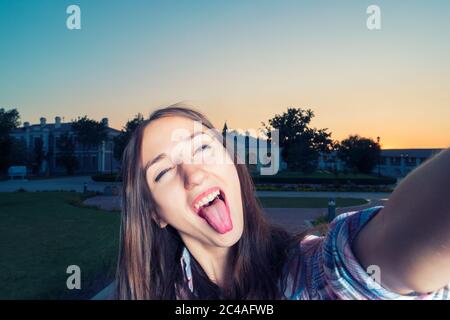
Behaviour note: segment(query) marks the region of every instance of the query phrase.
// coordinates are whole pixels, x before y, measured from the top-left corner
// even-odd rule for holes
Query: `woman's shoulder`
[[[298,253],[307,257],[314,256],[314,253],[319,249],[323,250],[325,245],[330,246],[334,246],[339,244],[344,245],[352,242],[365,225],[384,207],[382,206],[376,206],[356,211],[352,211],[338,215],[334,220],[330,222],[325,232],[322,230],[318,230],[320,234],[308,233],[298,241]],[[321,236],[320,233],[326,233]],[[312,229],[313,231],[317,229]]]
[[[339,288],[337,293],[330,285],[330,275],[339,274],[341,268],[351,267],[357,265],[356,260],[353,255],[348,253],[351,243],[358,233],[369,220],[384,207],[379,206],[357,211],[347,212],[336,217],[329,225],[326,235],[320,236],[321,235],[308,234],[298,241],[296,249],[292,251],[284,269],[283,280],[285,298],[290,299],[339,299]],[[336,256],[345,256],[346,265],[336,264]]]
[[[299,241],[297,248],[293,253],[286,265],[284,277],[284,294],[286,299],[356,299],[360,300],[370,299],[374,300],[387,299],[449,299],[449,288],[445,287],[441,290],[425,295],[416,294],[405,296],[390,291],[376,282],[375,269],[367,270],[363,268],[353,253],[352,248],[352,242],[363,228],[383,207],[377,206],[357,211],[348,212],[338,216],[329,224],[328,233],[324,236],[308,235]]]

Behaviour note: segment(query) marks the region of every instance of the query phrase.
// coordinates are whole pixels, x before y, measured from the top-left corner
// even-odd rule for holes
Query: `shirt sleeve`
[[[437,291],[426,294],[415,293],[407,295],[401,295],[384,288],[373,279],[379,271],[376,266],[366,271],[358,262],[352,251],[352,243],[358,233],[383,207],[379,206],[358,211],[341,214],[330,223],[329,230],[325,238],[310,236],[304,239],[301,244],[301,255],[303,261],[300,265],[302,276],[297,279],[304,279],[296,284],[296,297],[291,296],[291,298],[304,299],[329,299],[352,300],[450,300],[450,284]]]

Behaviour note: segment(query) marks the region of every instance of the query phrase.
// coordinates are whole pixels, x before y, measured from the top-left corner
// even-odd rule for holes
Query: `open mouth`
[[[213,228],[217,232],[222,234],[230,231],[233,227],[230,212],[225,193],[218,187],[213,187],[203,192],[199,195],[195,199],[192,206],[195,212],[198,216],[206,221],[212,229]]]

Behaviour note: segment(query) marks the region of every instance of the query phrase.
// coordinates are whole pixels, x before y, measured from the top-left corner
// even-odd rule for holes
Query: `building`
[[[378,165],[374,168],[373,173],[379,174],[378,171],[381,175],[401,178],[406,176],[410,172],[428,159],[439,153],[443,149],[387,149],[381,151],[380,161]]]
[[[327,154],[323,153],[322,152],[319,156],[318,163],[318,170],[324,170],[332,172],[340,171],[344,170],[344,164],[338,157],[337,159],[337,155],[336,151]]]
[[[38,175],[57,175],[66,173],[65,167],[60,164],[58,160],[61,153],[57,147],[58,138],[63,134],[68,133],[75,136],[70,122],[66,123],[61,122],[61,117],[56,116],[54,123],[47,123],[44,117],[40,117],[40,123],[32,125],[28,122],[24,122],[23,126],[12,131],[11,136],[24,142],[28,153],[32,153],[36,145],[42,141],[42,148],[46,158],[42,163],[38,171]],[[85,148],[75,140],[75,155],[78,161],[78,168],[74,173],[84,173],[88,174],[95,173],[109,173],[118,171],[119,163],[114,159],[113,155],[114,145],[113,138],[121,132],[113,128],[109,127],[107,118],[103,118],[102,121],[107,128],[108,139],[96,147]]]
[[[381,151],[379,162],[373,170],[373,174],[379,174],[383,176],[388,176],[398,178],[404,177],[410,172],[428,159],[441,151],[443,149],[385,149]],[[344,168],[344,163],[338,159],[335,152],[328,154],[321,154],[319,158],[318,169],[322,170],[337,171],[342,171]]]

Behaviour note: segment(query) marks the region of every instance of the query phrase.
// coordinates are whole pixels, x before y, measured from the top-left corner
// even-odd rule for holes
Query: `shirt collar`
[[[185,245],[183,249],[182,255],[180,261],[182,267],[184,278],[191,292],[193,292],[193,282],[192,278],[191,259],[191,255]]]

